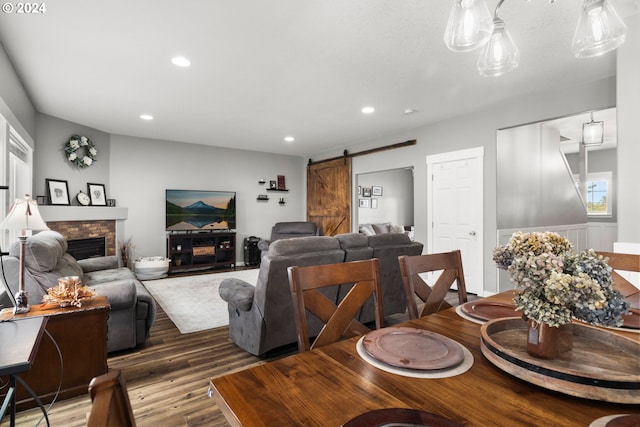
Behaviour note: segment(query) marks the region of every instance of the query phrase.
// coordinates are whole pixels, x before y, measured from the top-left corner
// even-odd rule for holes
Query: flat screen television
[[[166,189],[166,231],[196,231],[227,230],[236,229],[236,193],[228,191],[206,191]]]

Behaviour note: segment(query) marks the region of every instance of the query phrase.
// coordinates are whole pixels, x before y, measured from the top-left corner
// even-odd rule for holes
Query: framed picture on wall
[[[105,186],[102,184],[88,183],[87,186],[91,201],[91,205],[96,206],[106,206],[107,204],[106,200]]]
[[[371,191],[372,189],[372,196],[382,196],[382,187],[380,186],[372,186]]]
[[[68,184],[66,180],[46,179],[46,188],[49,195],[50,205],[70,205],[70,201],[68,189]]]
[[[371,197],[371,187],[367,187],[362,189],[362,193],[363,197]]]
[[[362,189],[360,185],[358,185],[357,188],[357,195],[361,195],[362,191]]]
[[[372,198],[371,201],[371,208],[373,209],[377,209],[378,207],[378,199],[374,198]]]
[[[362,208],[369,208],[369,199],[359,199],[359,207]]]

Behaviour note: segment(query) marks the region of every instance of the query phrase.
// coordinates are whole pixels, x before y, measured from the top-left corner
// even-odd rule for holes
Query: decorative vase
[[[572,325],[568,324],[557,327],[550,326],[545,323],[539,323],[530,319],[528,321],[527,346],[527,353],[534,357],[542,359],[554,359],[558,357],[563,353],[572,350]]]

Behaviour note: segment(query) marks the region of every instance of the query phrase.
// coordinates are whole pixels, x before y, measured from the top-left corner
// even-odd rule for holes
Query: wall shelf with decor
[[[170,273],[200,269],[204,269],[220,267],[231,267],[235,268],[236,262],[236,252],[235,248],[236,236],[236,232],[206,232],[204,233],[170,234],[167,238],[167,257],[171,260],[169,268]]]
[[[288,189],[273,189],[269,188],[271,189],[266,189],[266,191],[273,192],[287,192],[290,190]]]

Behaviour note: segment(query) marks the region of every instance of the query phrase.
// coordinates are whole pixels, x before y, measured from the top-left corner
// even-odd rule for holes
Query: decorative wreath
[[[90,166],[96,160],[97,154],[97,150],[91,140],[84,136],[72,135],[65,145],[64,150],[68,160],[80,168],[85,168]],[[82,150],[78,152],[81,148]]]

